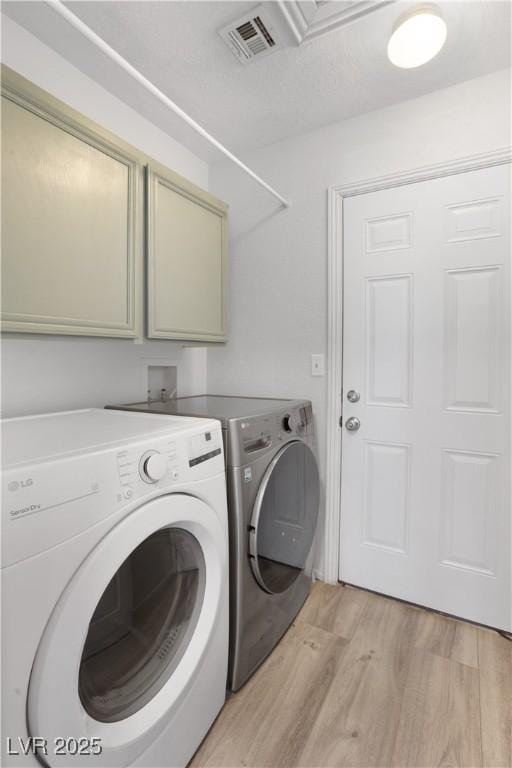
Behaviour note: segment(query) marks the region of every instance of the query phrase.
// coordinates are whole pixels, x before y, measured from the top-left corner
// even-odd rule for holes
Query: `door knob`
[[[356,390],[352,389],[348,391],[347,396],[347,400],[352,403],[357,403],[360,399],[360,393]]]
[[[352,417],[348,418],[345,424],[347,430],[350,431],[357,431],[360,427],[361,424],[359,419],[356,417]]]

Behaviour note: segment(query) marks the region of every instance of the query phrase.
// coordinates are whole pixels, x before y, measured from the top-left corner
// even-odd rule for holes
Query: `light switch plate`
[[[325,354],[311,354],[311,376],[325,376]]]

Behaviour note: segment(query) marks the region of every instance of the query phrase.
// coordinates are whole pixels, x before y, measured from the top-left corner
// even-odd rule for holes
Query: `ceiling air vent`
[[[271,21],[267,12],[261,4],[248,14],[247,14],[219,30],[219,34],[240,62],[245,64],[256,58],[260,58],[283,47],[278,37],[274,26]]]

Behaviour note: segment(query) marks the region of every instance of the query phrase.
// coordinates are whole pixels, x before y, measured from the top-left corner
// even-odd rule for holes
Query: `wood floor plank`
[[[353,636],[369,597],[369,593],[352,587],[339,585],[329,585],[322,582],[316,582],[313,586],[311,595],[296,619],[297,623],[304,622],[349,639]]]
[[[401,704],[417,617],[415,610],[403,604],[370,595],[356,631],[342,659],[341,663],[298,762],[298,766],[348,766],[389,766],[399,721]]]
[[[426,651],[414,649],[405,688],[398,731],[391,761],[392,766],[408,768],[436,768],[440,766],[452,766],[474,768],[482,765],[482,757],[480,733],[480,711],[478,671],[469,666],[454,662]]]
[[[206,740],[191,764],[194,768],[242,766],[293,768],[314,723],[348,643],[344,639],[315,627],[302,623],[292,626],[272,655],[246,686],[230,698]]]
[[[512,645],[495,633],[361,590],[316,584],[301,614],[270,657],[242,689],[231,697],[193,760],[192,768],[299,768],[432,768],[450,766],[465,768],[512,768]]]
[[[481,705],[483,765],[489,768],[510,768],[512,764],[512,642],[491,631],[480,629],[478,633],[478,643]]]
[[[415,640],[415,646],[420,649],[427,650],[436,655],[476,668],[478,668],[477,627],[466,622],[459,621],[427,610],[422,610],[419,615],[417,633]]]

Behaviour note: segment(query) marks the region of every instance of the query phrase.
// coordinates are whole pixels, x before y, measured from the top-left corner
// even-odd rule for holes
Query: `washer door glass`
[[[198,619],[205,590],[205,563],[199,543],[190,532],[176,527],[166,527],[155,532],[147,538],[128,556],[105,589],[90,622],[79,669],[79,692],[82,705],[91,717],[102,722],[115,722],[128,717],[145,705],[167,681],[183,656]]]
[[[274,458],[264,476],[257,495],[252,519],[250,542],[251,565],[258,583],[269,593],[282,593],[291,586],[303,571],[313,542],[318,517],[319,499],[319,481],[317,464],[311,449],[300,440],[288,443]]]

